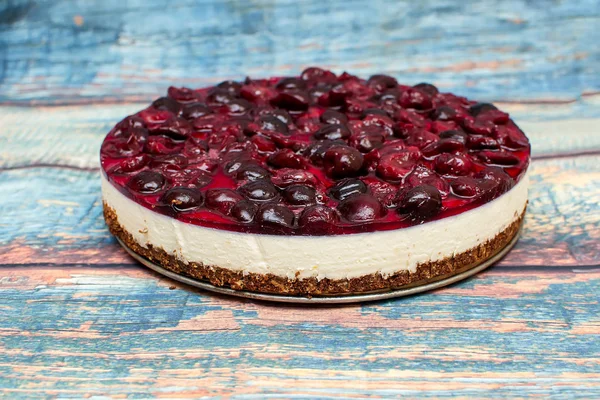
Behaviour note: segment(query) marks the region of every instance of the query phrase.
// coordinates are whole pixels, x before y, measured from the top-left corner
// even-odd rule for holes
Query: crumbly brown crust
[[[209,266],[194,262],[186,264],[162,249],[148,244],[147,248],[141,246],[119,223],[115,211],[104,202],[104,217],[111,233],[123,241],[130,249],[169,270],[200,280],[207,281],[216,286],[227,287],[237,290],[296,296],[339,295],[380,291],[410,286],[417,286],[425,281],[431,282],[468,269],[488,259],[505,247],[518,232],[525,213],[525,209],[507,228],[492,239],[460,254],[438,261],[419,264],[415,272],[402,271],[388,277],[376,273],[356,278],[336,280],[327,279],[317,280],[316,278],[290,279],[268,274],[267,275],[252,273],[245,274],[217,266]]]

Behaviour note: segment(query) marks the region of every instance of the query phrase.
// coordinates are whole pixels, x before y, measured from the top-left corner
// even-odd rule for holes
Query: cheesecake
[[[120,121],[106,136],[100,150],[102,172],[101,183],[105,219],[111,232],[132,251],[168,270],[218,286],[247,291],[297,296],[343,295],[395,289],[439,279],[476,266],[499,252],[518,234],[527,204],[530,141],[508,115],[490,103],[481,103],[440,91],[432,84],[403,85],[389,75],[374,75],[365,80],[345,72],[340,75],[312,66],[297,76],[226,81],[212,87],[196,89],[172,87],[145,109]]]

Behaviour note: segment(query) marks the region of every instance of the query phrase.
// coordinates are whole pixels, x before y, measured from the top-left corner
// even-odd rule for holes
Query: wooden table
[[[0,395],[8,398],[155,397],[315,398],[419,397],[600,397],[600,93],[599,2],[555,3],[507,1],[457,5],[452,2],[346,2],[342,4],[319,1],[186,2],[83,2],[22,0],[0,5]],[[411,298],[336,307],[305,307],[246,301],[194,290],[154,274],[125,255],[107,231],[101,213],[98,160],[99,145],[112,124],[173,84],[199,86],[233,77],[296,73],[311,63],[367,75],[374,72],[389,72],[408,84],[426,80],[467,96],[496,102],[509,111],[531,138],[534,156],[529,207],[522,236],[516,248],[496,266],[467,281]]]

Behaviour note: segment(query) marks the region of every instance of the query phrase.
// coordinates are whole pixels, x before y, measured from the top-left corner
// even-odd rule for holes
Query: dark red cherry
[[[239,180],[243,180],[254,181],[268,178],[270,175],[269,171],[262,167],[257,164],[250,162],[246,162],[239,166],[236,172],[236,178]]]
[[[467,146],[471,149],[479,150],[490,149],[499,149],[500,146],[496,139],[486,136],[480,136],[470,135],[467,142]]]
[[[468,135],[466,133],[456,130],[448,130],[440,133],[439,134],[440,139],[452,139],[458,141],[459,141],[465,145],[468,139]]]
[[[258,209],[258,206],[250,201],[246,200],[242,200],[237,203],[231,208],[230,212],[230,216],[243,223],[249,223],[253,221],[256,213]]]
[[[304,81],[298,78],[292,77],[287,77],[289,78],[284,78],[279,81],[276,85],[276,90],[287,91],[302,90],[306,89],[306,85]]]
[[[264,180],[258,180],[256,181],[250,182],[239,188],[239,192],[247,198],[254,201],[263,202],[272,200],[278,197],[278,192],[275,186],[269,182]]]
[[[452,180],[451,184],[452,193],[460,197],[469,198],[475,197],[479,192],[478,183],[476,179],[469,177],[463,176]]]
[[[326,124],[334,125],[336,124],[340,125],[344,125],[349,121],[346,115],[340,112],[331,109],[327,109],[320,117],[320,121]]]
[[[477,116],[482,113],[484,113],[491,110],[497,110],[497,107],[492,104],[488,103],[478,103],[474,105],[472,105],[469,109],[469,113],[473,116]]]
[[[275,204],[266,204],[259,208],[255,218],[257,223],[263,228],[267,228],[267,230],[273,230],[276,232],[287,231],[293,228],[295,215],[292,211],[287,208],[287,207]]]
[[[472,166],[472,163],[468,156],[461,154],[454,154],[444,153],[437,157],[434,163],[435,170],[442,175],[447,175],[460,176],[469,174]]]
[[[478,187],[481,192],[479,196],[482,201],[489,201],[498,197],[509,190],[514,186],[514,182],[508,174],[502,169],[498,167],[489,167],[475,174],[474,177],[479,180]]]
[[[305,234],[320,234],[329,233],[335,226],[339,219],[338,213],[333,209],[323,205],[315,205],[306,208],[300,215],[298,222],[299,225]]]
[[[162,190],[165,185],[166,181],[164,176],[158,172],[150,171],[142,171],[134,176],[128,181],[127,186],[132,191],[143,194],[151,194],[156,193]]]
[[[416,165],[416,162],[419,158],[421,154],[418,150],[414,150],[414,148],[411,148],[382,155],[377,166],[376,171],[377,175],[383,179],[389,181],[399,181],[410,173]]]
[[[360,134],[356,136],[351,137],[349,141],[350,145],[356,148],[363,153],[367,153],[374,149],[380,148],[385,141],[385,137],[381,130],[376,130],[369,129],[364,131]]]
[[[330,195],[336,199],[342,201],[353,196],[361,194],[367,193],[367,188],[366,184],[362,181],[358,179],[352,178],[347,178],[338,182],[332,187],[329,190]]]
[[[279,132],[285,134],[289,132],[288,126],[278,118],[272,115],[263,115],[259,119],[260,128],[264,130],[269,131]]]
[[[288,125],[292,122],[292,118],[288,112],[284,110],[280,109],[276,109],[272,110],[267,110],[263,111],[260,113],[261,117],[264,116],[271,116],[276,118],[280,121],[287,126]]]
[[[202,103],[191,103],[185,105],[182,112],[182,117],[190,120],[208,115],[213,113],[212,109],[211,109]]]
[[[237,203],[243,199],[241,195],[233,190],[227,189],[211,189],[206,191],[205,196],[205,204],[207,208],[217,211],[224,215],[229,215],[232,209]]]
[[[305,81],[314,82],[334,82],[337,78],[335,74],[330,71],[326,70],[316,67],[311,67],[304,70],[301,74],[301,79]]]
[[[180,167],[184,167],[188,165],[188,160],[184,156],[177,154],[173,154],[169,155],[162,155],[154,156],[150,162],[150,168],[157,168],[165,164],[175,165]]]
[[[420,83],[412,87],[416,88],[432,97],[438,94],[439,92],[438,88],[435,86],[431,84],[427,83]]]
[[[160,203],[171,207],[175,212],[183,212],[190,211],[202,206],[203,202],[202,193],[195,189],[184,187],[175,187],[164,193],[160,200]]]
[[[453,121],[457,119],[457,113],[455,109],[451,107],[447,106],[441,106],[433,110],[431,114],[432,119],[434,119],[440,121]]]
[[[315,187],[318,183],[318,179],[312,173],[303,170],[283,168],[284,169],[277,170],[271,180],[277,187],[283,188],[295,184],[302,184],[309,185]]]
[[[144,147],[144,142],[148,139],[144,138],[139,138],[135,136],[127,137],[121,137],[109,141],[105,141],[102,146],[102,153],[112,158],[125,158],[135,156],[141,153]]]
[[[338,209],[343,218],[350,222],[360,222],[362,223],[374,221],[384,215],[385,210],[381,203],[375,197],[365,194],[361,194],[359,195],[350,197],[340,202],[338,206]]]
[[[226,81],[224,81],[215,86],[233,96],[238,96],[242,87],[242,84],[238,82],[230,80]]]
[[[241,99],[233,99],[227,103],[223,106],[223,110],[230,116],[242,116],[247,114],[253,107],[252,103],[248,102],[247,100]]]
[[[301,168],[304,166],[305,162],[302,156],[299,155],[290,149],[281,149],[269,156],[268,160],[269,164],[279,168]]]
[[[363,162],[363,155],[357,150],[348,146],[336,145],[329,148],[325,153],[323,159],[323,163],[325,171],[329,176],[338,178],[357,175],[361,170]]]
[[[407,108],[411,108],[419,110],[427,110],[432,107],[432,103],[430,95],[423,91],[419,89],[412,88],[403,92],[400,97],[399,102],[402,107]]]
[[[465,147],[464,143],[459,140],[451,139],[442,139],[438,141],[431,143],[424,148],[423,147],[422,153],[427,157],[431,157],[431,156],[446,152],[447,153],[459,152],[464,151]]]
[[[192,131],[192,125],[186,120],[182,118],[172,118],[149,130],[152,135],[163,135],[168,137],[174,140],[184,140],[189,137]]]
[[[304,152],[303,154],[310,159],[313,164],[318,166],[322,164],[323,158],[327,150],[333,146],[338,145],[345,145],[346,143],[340,140],[337,141],[323,140],[321,141],[315,141],[310,144]]]
[[[283,197],[289,204],[294,205],[310,205],[316,203],[316,190],[312,187],[304,185],[291,185],[286,188],[283,192]]]
[[[150,158],[147,154],[140,154],[139,155],[124,159],[111,170],[111,174],[120,175],[127,174],[139,170],[145,166],[149,162]]]
[[[182,104],[191,103],[197,100],[198,96],[194,90],[187,88],[183,87],[177,88],[172,86],[168,88],[168,96],[173,99]]]
[[[421,185],[405,191],[399,194],[398,206],[397,210],[400,214],[409,216],[410,218],[418,220],[424,220],[432,217],[436,215],[441,211],[442,203],[442,199],[439,190],[432,186],[428,185]]]
[[[379,74],[371,76],[368,80],[367,84],[378,92],[382,92],[388,89],[392,89],[397,87],[398,83],[396,79],[388,75]]]
[[[349,129],[345,125],[337,124],[333,124],[331,125],[326,125],[320,128],[314,135],[315,138],[319,140],[323,140],[325,139],[330,140],[345,139],[350,137],[351,133]]]
[[[517,156],[509,152],[505,151],[480,151],[477,156],[481,160],[488,165],[509,166],[513,166],[519,164],[520,160]]]
[[[152,107],[158,110],[166,110],[171,112],[176,115],[180,114],[183,108],[182,104],[173,99],[169,97],[162,97],[152,102]]]
[[[300,112],[305,111],[308,109],[310,102],[309,96],[305,92],[301,91],[297,91],[295,92],[282,92],[277,95],[271,102],[272,105],[292,112]]]

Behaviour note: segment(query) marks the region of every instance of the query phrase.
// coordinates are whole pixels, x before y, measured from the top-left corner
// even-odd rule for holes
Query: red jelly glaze
[[[108,180],[126,196],[144,207],[190,224],[232,231],[281,235],[332,235],[398,229],[459,214],[491,201],[512,188],[526,172],[530,158],[530,145],[525,135],[509,117],[492,105],[479,103],[448,93],[442,93],[431,84],[401,85],[392,77],[377,75],[365,80],[347,73],[337,76],[331,72],[314,67],[306,70],[298,77],[247,79],[243,82],[226,81],[214,87],[198,89],[169,88],[167,97],[160,98],[147,108],[119,122],[106,136],[101,149],[101,165]],[[170,195],[174,188],[194,200],[193,207],[178,207],[179,197]],[[362,181],[345,188],[349,179]]]

